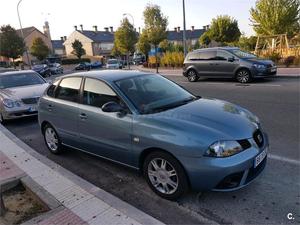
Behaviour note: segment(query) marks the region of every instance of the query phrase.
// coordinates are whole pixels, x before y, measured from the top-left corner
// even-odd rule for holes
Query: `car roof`
[[[218,50],[235,50],[240,48],[236,47],[231,47],[227,46],[229,47],[225,46],[227,47],[217,47],[207,48],[197,49],[192,52],[196,52],[209,51]]]
[[[124,79],[129,78],[135,77],[143,75],[156,75],[152,73],[150,73],[134,70],[127,71],[121,70],[99,70],[97,71],[81,72],[65,75],[60,77],[59,79],[64,78],[77,76],[81,76],[85,77],[94,78],[102,80],[109,82],[112,82]]]
[[[29,74],[36,73],[35,71],[31,70],[17,70],[13,71],[9,71],[1,73],[0,72],[0,76],[4,75],[8,75],[23,74]]]

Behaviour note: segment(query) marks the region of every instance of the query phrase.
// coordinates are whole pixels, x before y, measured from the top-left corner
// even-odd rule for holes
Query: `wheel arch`
[[[236,78],[239,71],[243,70],[247,70],[249,72],[250,76],[251,77],[252,77],[252,73],[250,69],[244,66],[242,67],[240,67],[236,69],[234,73],[234,77]]]
[[[190,179],[186,170],[182,163],[180,162],[176,156],[169,151],[166,150],[161,148],[152,147],[150,148],[144,149],[140,155],[138,165],[140,171],[143,172],[143,165],[146,158],[150,153],[155,152],[163,152],[170,155],[176,159],[176,160],[180,165],[182,167],[187,179],[189,187],[191,187]]]

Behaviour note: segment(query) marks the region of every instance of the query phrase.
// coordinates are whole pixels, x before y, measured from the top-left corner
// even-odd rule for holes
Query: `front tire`
[[[237,72],[236,76],[236,80],[241,83],[247,83],[251,82],[252,79],[250,71],[246,69],[241,69]]]
[[[194,82],[198,81],[199,77],[197,73],[194,69],[190,69],[189,71],[188,69],[187,76],[189,82]]]
[[[169,154],[164,152],[156,151],[158,152],[153,152],[149,154],[146,158],[144,162],[143,169],[144,175],[150,188],[158,195],[166,199],[171,200],[176,200],[185,193],[188,189],[188,182],[187,177],[184,170],[178,161],[178,160]]]
[[[54,154],[58,154],[62,152],[62,145],[59,137],[56,131],[50,124],[46,124],[43,130],[44,140],[47,147],[50,152]]]
[[[0,114],[0,124],[5,125],[5,121],[6,122],[1,113]]]

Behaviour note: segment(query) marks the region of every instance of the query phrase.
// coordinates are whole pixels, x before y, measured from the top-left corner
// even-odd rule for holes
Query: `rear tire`
[[[49,151],[54,154],[60,154],[62,151],[62,146],[61,141],[56,131],[50,124],[46,124],[43,129],[43,134],[45,143]]]
[[[166,199],[171,200],[176,200],[185,193],[186,193],[189,187],[187,177],[183,168],[180,164],[176,158],[169,154],[161,151],[157,151],[149,154],[146,158],[143,165],[143,172],[148,184],[153,191],[158,195]]]
[[[194,82],[198,81],[199,77],[197,73],[194,69],[190,69],[189,71],[188,69],[187,76],[189,82]]]
[[[241,83],[247,83],[251,82],[252,78],[250,71],[246,69],[241,69],[237,71],[236,76],[236,80]]]

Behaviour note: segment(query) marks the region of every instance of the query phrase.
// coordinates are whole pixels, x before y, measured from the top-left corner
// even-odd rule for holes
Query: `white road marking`
[[[268,154],[268,158],[275,160],[281,161],[295,165],[300,166],[300,161],[298,160],[296,160],[280,156],[272,154]]]

